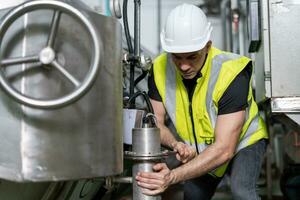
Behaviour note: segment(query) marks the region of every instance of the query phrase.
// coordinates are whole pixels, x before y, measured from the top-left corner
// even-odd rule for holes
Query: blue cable
[[[106,16],[112,16],[110,9],[110,5],[108,4],[110,4],[109,0],[104,0],[105,2],[105,10]]]

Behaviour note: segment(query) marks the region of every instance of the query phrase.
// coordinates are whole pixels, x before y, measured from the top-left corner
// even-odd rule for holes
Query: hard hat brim
[[[166,42],[165,34],[164,31],[161,32],[160,37],[162,48],[165,52],[172,53],[185,53],[198,51],[205,47],[205,46],[210,39],[211,33],[213,28],[211,27],[210,27],[206,35],[205,39],[201,39],[201,41],[195,41],[192,45],[176,46],[172,45],[168,45]]]

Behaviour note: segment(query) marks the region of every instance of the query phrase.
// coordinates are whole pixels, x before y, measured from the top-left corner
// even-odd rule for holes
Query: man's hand
[[[143,189],[143,193],[147,195],[156,195],[161,193],[165,191],[172,183],[174,177],[173,176],[170,169],[169,169],[165,163],[159,163],[153,166],[153,168],[154,172],[139,172],[136,177],[137,182],[138,186],[142,187]]]
[[[172,144],[173,150],[177,152],[176,156],[177,160],[181,161],[182,163],[186,163],[192,159],[197,155],[196,150],[192,147],[188,145],[181,142],[176,142]]]

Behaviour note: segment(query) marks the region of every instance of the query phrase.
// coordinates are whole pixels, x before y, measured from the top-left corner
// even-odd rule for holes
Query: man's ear
[[[212,45],[212,41],[210,40],[209,40],[206,45],[207,51],[209,51]]]

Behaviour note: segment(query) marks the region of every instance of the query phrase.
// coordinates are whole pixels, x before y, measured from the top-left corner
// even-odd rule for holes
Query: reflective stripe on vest
[[[167,63],[166,72],[167,76],[166,81],[166,88],[169,88],[166,90],[165,101],[166,102],[165,104],[167,112],[173,123],[176,128],[176,125],[176,83],[176,67],[172,61],[171,56],[170,54],[167,54]]]
[[[208,90],[206,98],[206,105],[208,114],[209,114],[211,125],[214,130],[217,118],[217,113],[215,108],[214,107],[213,99],[212,97],[214,88],[217,81],[218,80],[221,69],[223,63],[229,60],[232,60],[240,58],[242,56],[235,54],[219,54],[214,57],[212,61],[211,73],[208,85]],[[239,144],[236,150],[236,152],[237,152],[248,145],[248,141],[253,133],[258,129],[259,121],[258,123],[259,118],[257,114],[252,121],[245,134]],[[251,98],[249,102],[248,100],[248,106],[246,109],[246,117],[245,121],[247,121],[249,117],[249,109],[251,108],[252,100]]]

